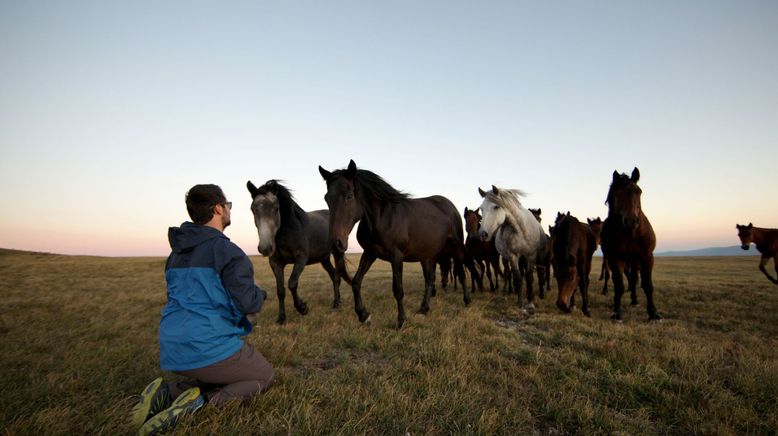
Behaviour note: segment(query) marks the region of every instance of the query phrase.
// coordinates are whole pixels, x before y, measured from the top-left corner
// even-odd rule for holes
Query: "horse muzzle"
[[[748,245],[741,245],[741,248],[744,250],[749,250],[750,246],[750,244]]]
[[[344,254],[348,247],[348,242],[344,243],[341,239],[336,239],[332,245],[333,250],[335,253]]]
[[[274,244],[270,243],[271,244],[260,244],[258,247],[258,251],[264,256],[270,256],[274,253],[275,249],[275,248]]]
[[[478,233],[479,239],[482,241],[488,241],[491,239],[491,235],[487,234],[489,233],[483,230],[480,230]]]
[[[639,224],[639,220],[637,217],[627,216],[629,217],[625,217],[622,221],[624,227],[629,230],[634,230],[638,228]]]

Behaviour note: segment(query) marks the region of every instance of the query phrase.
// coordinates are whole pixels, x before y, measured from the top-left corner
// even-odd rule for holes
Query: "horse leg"
[[[603,258],[603,262],[601,274],[601,279],[602,279],[604,275],[604,283],[602,293],[603,295],[607,295],[608,287],[608,283],[610,276],[610,269],[608,268],[607,261]]]
[[[527,286],[527,304],[526,308],[530,313],[534,312],[535,306],[534,307],[533,277],[533,273],[536,268],[535,262],[527,258],[527,263],[525,279]]]
[[[778,256],[774,256],[773,258],[774,262],[774,267],[776,274],[777,279],[771,281],[775,284],[778,284]]]
[[[470,293],[466,285],[465,269],[465,265],[472,275],[477,273],[472,257],[466,256],[464,249],[464,244],[458,246],[455,250],[453,262],[454,272],[458,278],[463,290],[463,299],[465,306],[469,306],[471,299]]]
[[[435,264],[434,260],[432,261],[426,260],[421,262],[425,283],[425,291],[423,300],[421,305],[417,313],[426,315],[429,311],[429,301],[432,290],[434,286],[434,279],[435,275],[434,270]]]
[[[649,317],[649,320],[658,320],[662,318],[657,312],[653,298],[653,291],[652,272],[654,260],[653,255],[649,254],[646,258],[642,260],[640,265],[641,283],[644,292],[646,296],[647,304],[647,309]]]
[[[773,283],[778,284],[778,279],[773,279],[766,269],[766,265],[770,257],[762,253],[762,255],[759,266],[759,270],[763,272],[766,277]],[[778,277],[778,257],[774,261],[776,268],[776,274]]]
[[[590,317],[591,315],[589,305],[588,290],[589,280],[588,273],[584,265],[577,265],[579,280],[579,288],[581,293],[582,303],[582,311],[585,316]]]
[[[361,286],[364,276],[375,261],[376,260],[376,256],[369,252],[365,251],[360,258],[360,262],[357,271],[354,275],[352,281],[352,288],[354,297],[355,311],[358,316],[360,322],[365,323],[369,321],[370,315],[368,311],[364,307],[361,296]]]
[[[279,301],[279,313],[276,322],[279,324],[284,324],[286,320],[285,309],[285,298],[284,277],[283,268],[284,270],[284,265],[277,261],[271,259],[269,262],[276,280],[278,301]]]
[[[545,280],[545,267],[541,263],[537,263],[535,268],[537,273],[538,282],[539,290],[539,298],[544,299],[545,294],[544,290]]]
[[[620,322],[622,320],[621,313],[621,298],[624,292],[624,279],[622,275],[622,272],[624,268],[624,261],[608,261],[609,267],[612,277],[614,289],[614,296],[613,313],[611,317],[612,320]]]
[[[492,279],[492,273],[490,264],[487,260],[484,264],[484,266],[486,273],[487,279],[488,277],[490,287],[490,291],[494,292],[495,291],[495,287],[494,283]],[[497,277],[495,272],[495,281]]]
[[[519,266],[519,257],[512,257],[510,260],[511,278],[511,282],[517,294],[517,305],[521,307],[522,306],[521,297],[520,298],[521,292],[522,280],[520,267]]]
[[[504,284],[503,291],[509,293],[509,294],[513,292],[513,288],[512,275],[513,274],[511,265],[510,260],[503,257],[502,259],[503,269],[503,275],[505,283]]]
[[[340,297],[339,287],[341,280],[340,275],[333,266],[328,256],[326,259],[321,262],[322,265],[327,272],[333,284],[333,290],[334,291],[332,308],[339,308],[341,300]]]
[[[631,306],[636,306],[639,304],[637,298],[637,290],[636,292],[638,278],[639,266],[637,262],[635,262],[627,269],[625,268],[625,272],[627,276],[628,280],[628,285],[630,293],[631,301]]]
[[[403,325],[406,318],[403,303],[403,298],[404,294],[403,290],[402,281],[403,263],[401,257],[399,258],[401,259],[392,261],[392,268],[393,276],[392,287],[393,293],[397,303],[398,315],[398,321],[397,328],[400,329]],[[426,296],[426,289],[425,291],[425,298]]]
[[[288,286],[293,296],[294,306],[298,312],[302,315],[308,314],[309,310],[306,303],[299,297],[297,289],[298,288],[299,278],[306,264],[307,259],[297,259],[294,266],[288,282]]]

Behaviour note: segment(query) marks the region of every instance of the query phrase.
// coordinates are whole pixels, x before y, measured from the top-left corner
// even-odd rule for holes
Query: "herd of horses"
[[[483,276],[488,277],[490,289],[496,290],[501,276],[507,291],[515,291],[521,306],[522,285],[526,284],[526,311],[534,311],[533,274],[537,273],[538,296],[543,297],[553,270],[558,289],[556,305],[564,312],[572,312],[575,291],[580,293],[583,314],[589,316],[589,275],[594,251],[601,245],[604,258],[602,275],[606,278],[603,293],[607,292],[608,275],[613,279],[614,295],[612,320],[622,321],[621,298],[625,290],[624,276],[635,305],[638,276],[646,298],[649,320],[661,319],[654,304],[652,274],[656,236],[641,206],[640,172],[636,167],[630,176],[615,171],[607,195],[608,214],[604,222],[598,218],[584,223],[568,213],[558,214],[547,235],[541,225],[540,210],[529,210],[521,204],[521,190],[493,188],[487,191],[477,188],[483,202],[475,211],[466,208],[462,217],[451,201],[440,195],[416,199],[397,190],[375,173],[360,168],[351,160],[347,168],[331,171],[318,167],[327,189],[325,197],[328,209],[306,212],[297,204],[288,188],[273,179],[257,188],[250,180],[246,186],[252,198],[251,208],[259,236],[259,252],[267,257],[275,278],[279,303],[278,324],[286,321],[284,274],[285,265],[294,265],[287,284],[292,296],[295,309],[305,316],[309,309],[298,293],[299,278],[306,265],[321,263],[332,282],[334,297],[332,307],[339,307],[341,278],[352,286],[356,314],[360,322],[369,322],[370,314],[362,302],[361,287],[365,275],[377,259],[389,262],[392,269],[392,289],[397,305],[397,327],[401,328],[406,319],[403,301],[403,263],[420,262],[424,278],[424,297],[417,313],[429,313],[430,297],[435,295],[436,266],[440,265],[444,288],[451,272],[462,288],[464,304],[469,305],[472,296],[465,282],[467,269],[471,278],[470,289],[483,289]],[[762,253],[769,244],[775,253],[777,239],[774,233],[748,225],[738,227],[745,249],[753,241]],[[345,258],[349,235],[357,223],[357,241],[364,250],[352,279],[346,269]],[[775,282],[764,269],[766,253],[759,268]]]

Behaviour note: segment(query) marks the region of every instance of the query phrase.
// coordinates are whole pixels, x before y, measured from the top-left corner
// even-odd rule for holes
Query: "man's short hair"
[[[214,212],[214,206],[226,203],[226,198],[223,192],[219,186],[212,184],[200,184],[193,187],[186,193],[186,204],[188,213],[193,223],[202,225],[208,222],[212,219]]]

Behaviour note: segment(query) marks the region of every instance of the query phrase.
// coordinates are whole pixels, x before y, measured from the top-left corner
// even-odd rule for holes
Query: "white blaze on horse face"
[[[493,238],[498,228],[503,224],[506,219],[506,211],[492,202],[488,198],[484,198],[480,208],[482,213],[481,226],[479,232],[480,237],[485,240],[489,240]]]
[[[273,194],[269,192],[255,197],[252,207],[256,226],[258,230],[259,244],[258,248],[261,253],[266,256],[272,255],[275,249],[275,236],[280,226],[280,214],[277,197]]]

